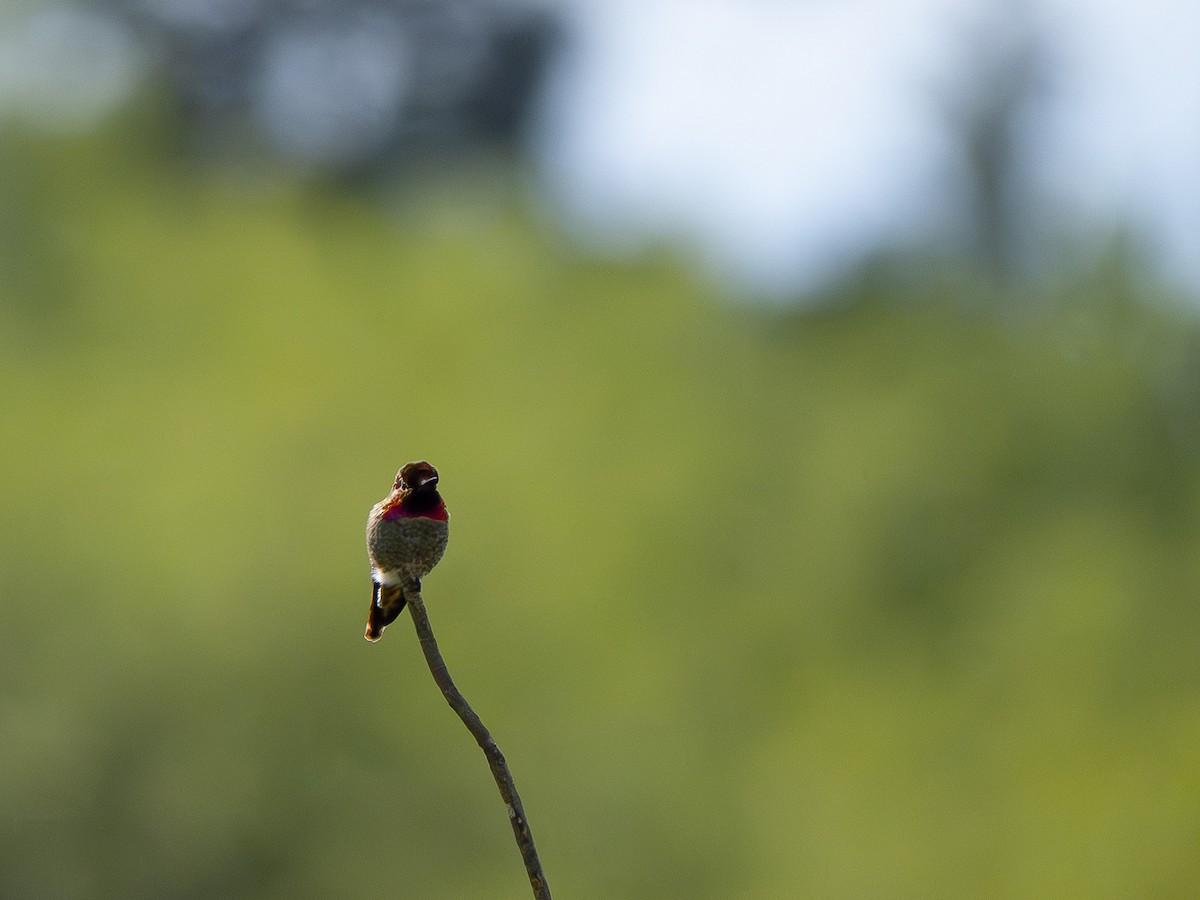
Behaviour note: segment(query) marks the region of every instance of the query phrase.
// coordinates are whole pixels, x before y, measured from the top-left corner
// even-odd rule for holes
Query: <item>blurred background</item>
[[[521,898],[529,889],[485,760],[431,682],[406,615],[376,647],[361,640],[370,591],[363,523],[403,462],[426,457],[440,468],[454,536],[425,596],[450,669],[509,757],[554,891],[562,898],[991,897],[1189,897],[1200,877],[1200,320],[1200,11],[1182,0],[860,0],[837,4],[798,0],[374,0],[11,0],[0,12],[0,896],[18,898]]]

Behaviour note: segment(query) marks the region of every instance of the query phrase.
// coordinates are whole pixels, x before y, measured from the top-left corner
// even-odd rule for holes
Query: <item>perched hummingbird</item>
[[[372,568],[373,593],[365,635],[368,641],[379,641],[386,627],[398,617],[407,602],[405,591],[412,587],[420,588],[420,580],[433,569],[443,555],[448,539],[448,511],[437,489],[439,477],[436,469],[425,460],[406,464],[398,472],[390,494],[371,508],[366,531],[367,548]]]

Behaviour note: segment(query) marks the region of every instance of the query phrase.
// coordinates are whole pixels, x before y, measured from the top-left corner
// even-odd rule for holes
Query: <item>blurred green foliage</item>
[[[575,256],[524,217],[445,186],[412,203],[399,219],[345,194],[183,174],[110,134],[53,142],[6,141],[0,233],[0,541],[0,896],[25,898],[520,898],[529,890],[484,758],[435,690],[405,616],[376,647],[360,639],[370,592],[361,530],[400,462],[425,457],[438,464],[453,517],[451,546],[425,593],[449,666],[512,763],[552,886],[561,898],[976,897],[1186,897],[1200,880],[1200,501],[1200,325],[1107,262],[1034,304],[964,279],[944,279],[919,297],[875,277],[816,310],[774,314],[715,302],[670,255],[621,266]]]

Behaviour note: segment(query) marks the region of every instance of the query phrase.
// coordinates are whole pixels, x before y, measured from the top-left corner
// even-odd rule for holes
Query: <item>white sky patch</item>
[[[127,99],[141,75],[142,58],[133,36],[115,19],[97,12],[52,2],[18,14],[9,13],[0,30],[0,116],[13,116],[50,131],[82,130],[94,126]]]
[[[582,0],[569,6],[582,45],[567,58],[551,90],[541,133],[543,170],[555,196],[577,228],[602,244],[631,251],[647,241],[682,238],[719,273],[767,293],[811,290],[844,275],[876,249],[918,245],[929,235],[945,232],[962,212],[963,168],[952,119],[942,107],[976,75],[977,40],[1002,29],[1017,6],[998,0],[859,0],[796,2],[765,0]],[[1177,0],[1032,0],[1024,5],[1049,53],[1053,95],[1032,121],[1031,213],[1070,226],[1143,224],[1167,266],[1200,281],[1200,265],[1184,258],[1195,253],[1200,175],[1200,54],[1193,49],[1200,27],[1200,5]]]
[[[1047,196],[1071,213],[1080,227],[1129,225],[1150,243],[1169,277],[1200,289],[1200,54],[1196,51],[1200,28],[1200,4],[1178,0],[1146,0],[1137,4],[1080,0],[1043,0],[1054,47],[1062,54],[1061,90],[1040,131],[1038,183]]]
[[[720,269],[768,288],[834,276],[898,231],[934,227],[942,206],[939,188],[952,152],[928,90],[946,76],[945,34],[922,26],[914,5],[944,24],[969,11],[967,0],[927,0],[923,3],[733,3],[726,0],[621,2],[578,6],[583,44],[555,92],[548,115],[546,161],[558,198],[591,229],[620,246],[673,233],[685,235]]]

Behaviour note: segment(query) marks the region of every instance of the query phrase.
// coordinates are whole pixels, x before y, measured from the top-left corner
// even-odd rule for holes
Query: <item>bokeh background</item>
[[[1200,878],[1200,347],[1200,78],[1195,7],[1179,2],[922,0],[853,2],[234,2],[227,0],[5,3],[0,25],[0,896],[16,898],[520,898],[529,890],[484,759],[430,681],[406,615],[376,647],[360,639],[370,592],[362,525],[403,461],[427,457],[441,469],[454,537],[425,594],[449,667],[511,761],[554,892],[562,898],[998,897],[1191,897]]]

